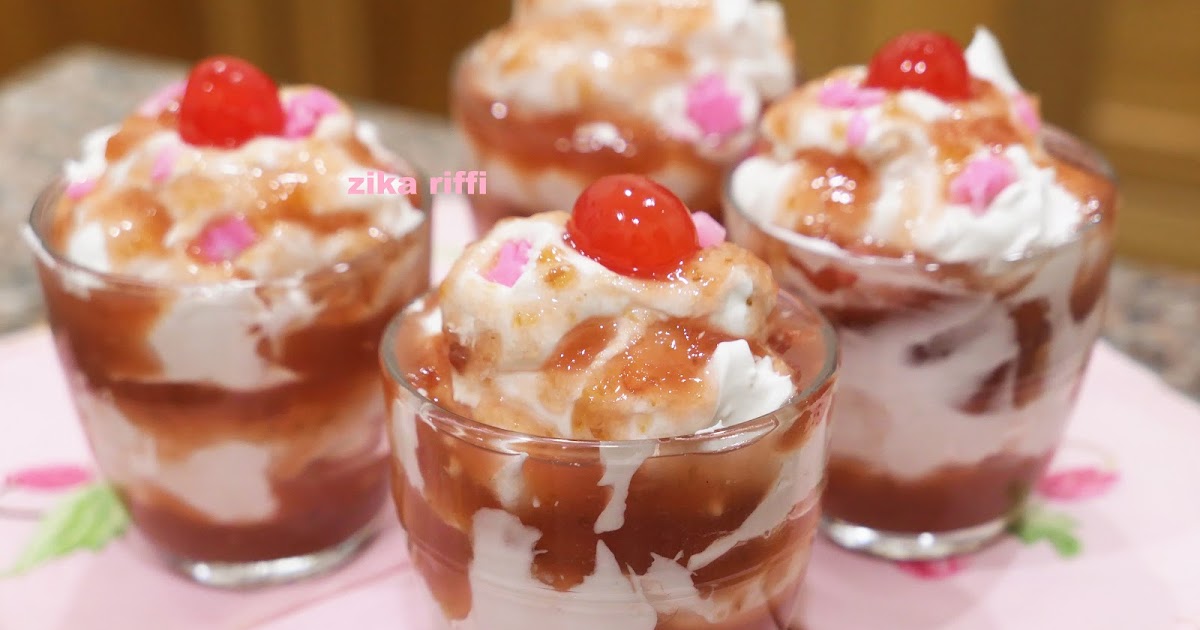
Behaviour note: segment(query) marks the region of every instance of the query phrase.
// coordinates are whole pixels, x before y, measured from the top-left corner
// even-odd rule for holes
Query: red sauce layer
[[[848,458],[832,457],[828,469],[829,485],[822,504],[826,515],[852,523],[886,531],[901,532],[943,532],[975,526],[1015,515],[1023,505],[1033,485],[1043,472],[1052,455],[1028,457],[1005,454],[995,455],[973,464],[946,466],[914,480],[899,479],[878,470],[868,463]]]
[[[477,88],[469,70],[463,70],[455,78],[455,96],[451,104],[451,113],[480,159],[503,159],[519,176],[533,180],[548,170],[566,171],[577,179],[579,189],[605,175],[624,173],[654,174],[669,166],[694,173],[696,181],[703,184],[699,191],[682,199],[692,210],[708,212],[719,218],[721,210],[720,195],[724,171],[734,162],[719,162],[701,156],[692,143],[673,138],[652,123],[611,106],[595,104],[576,111],[549,114],[524,111],[518,104],[498,101]],[[596,123],[607,123],[618,129],[620,141],[598,146],[577,137],[579,128]],[[506,209],[524,214],[565,208],[525,208],[513,200],[506,200]],[[497,210],[493,194],[485,202],[493,213]]]

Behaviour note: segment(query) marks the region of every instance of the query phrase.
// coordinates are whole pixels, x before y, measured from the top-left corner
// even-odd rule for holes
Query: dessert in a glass
[[[560,211],[504,220],[464,253],[439,289],[412,306],[390,326],[380,350],[391,403],[392,489],[414,564],[422,578],[440,627],[495,630],[535,628],[788,629],[817,525],[827,448],[827,415],[834,383],[837,353],[832,329],[816,311],[779,291],[766,265],[742,248],[723,241],[724,231],[709,215],[693,215],[664,188],[638,175],[603,177],[584,191],[571,215]]]
[[[410,175],[409,166],[381,146],[371,125],[357,121],[347,105],[315,86],[280,87],[244,60],[218,57],[197,64],[186,81],[166,87],[119,124],[88,135],[82,160],[68,163],[64,179],[47,189],[33,210],[27,235],[35,251],[48,314],[66,376],[98,466],[122,497],[136,530],[172,567],[202,583],[229,587],[284,581],[324,571],[352,556],[371,536],[373,521],[387,500],[385,405],[378,381],[377,344],[389,319],[429,288],[429,221],[420,199],[397,195],[351,195],[352,179],[373,171]]]
[[[1014,81],[995,37],[981,28],[965,53],[953,39],[934,33],[908,33],[883,46],[867,67],[843,68],[803,86],[768,111],[761,126],[760,151],[733,171],[726,200],[732,238],[769,261],[781,285],[812,300],[838,328],[843,354],[842,384],[834,409],[829,484],[824,501],[824,529],[840,545],[894,558],[934,558],[974,549],[995,538],[1021,510],[1031,484],[1039,477],[1059,442],[1102,319],[1113,240],[1116,194],[1110,169],[1100,156],[1067,133],[1041,125],[1035,100]]]
[[[462,56],[453,81],[451,110],[474,156],[474,167],[487,172],[487,194],[471,198],[484,224],[501,216],[568,209],[585,186],[603,175],[637,173],[653,177],[681,197],[692,208],[719,216],[721,175],[752,147],[755,125],[765,104],[795,86],[792,50],[780,5],[772,0],[516,0],[513,21],[486,35]]]

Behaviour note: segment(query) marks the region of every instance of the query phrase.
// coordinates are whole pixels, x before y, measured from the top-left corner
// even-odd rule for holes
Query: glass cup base
[[[841,547],[891,560],[909,561],[914,560],[936,560],[975,551],[992,542],[1005,531],[1010,519],[1000,518],[983,524],[961,529],[941,532],[891,532],[851,523],[827,516],[822,518],[821,529],[826,536]]]
[[[372,527],[360,531],[337,545],[308,554],[268,560],[245,562],[213,562],[192,560],[163,555],[170,569],[204,586],[227,589],[241,589],[284,584],[319,575],[340,567],[352,559],[373,540],[377,530]]]

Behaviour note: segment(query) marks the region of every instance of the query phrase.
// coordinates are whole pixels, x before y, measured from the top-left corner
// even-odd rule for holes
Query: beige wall
[[[909,27],[941,29],[965,40],[975,24],[988,24],[1006,45],[1014,71],[1025,86],[1041,94],[1046,118],[1097,143],[1111,156],[1123,179],[1126,198],[1119,245],[1126,254],[1200,269],[1200,131],[1200,7],[1196,0],[785,0],[801,63],[811,76],[843,63],[861,62],[885,39]],[[189,60],[218,51],[247,56],[284,80],[319,82],[341,92],[435,112],[445,109],[447,74],[458,49],[507,17],[508,2],[497,0],[0,0],[0,73],[8,72],[60,46],[81,41]]]

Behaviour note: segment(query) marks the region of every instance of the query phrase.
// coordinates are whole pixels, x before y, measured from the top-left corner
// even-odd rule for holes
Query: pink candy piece
[[[149,117],[155,117],[162,113],[171,103],[182,99],[186,88],[186,80],[181,80],[169,84],[163,87],[142,102],[136,110],[139,115]]]
[[[532,247],[531,243],[523,239],[506,241],[501,247],[495,265],[483,275],[487,280],[512,288],[522,274],[525,266],[529,260],[529,253]]]
[[[1041,120],[1036,108],[1031,100],[1026,94],[1017,92],[1013,97],[1013,101],[1012,105],[1015,116],[1033,133],[1039,133],[1041,126]]]
[[[1046,474],[1038,483],[1036,489],[1038,493],[1050,499],[1063,500],[1079,500],[1093,498],[1104,494],[1109,491],[1118,479],[1118,473],[1093,467],[1079,467]]]
[[[80,485],[91,480],[93,475],[88,469],[81,466],[69,464],[47,465],[22,469],[7,475],[4,479],[4,485],[9,487],[40,491],[52,491],[65,489]]]
[[[944,559],[925,561],[912,561],[898,562],[897,566],[907,573],[923,579],[942,579],[950,577],[959,573],[969,565],[964,556],[955,556]]]
[[[832,80],[823,85],[818,96],[820,104],[826,107],[848,109],[855,109],[867,107],[879,104],[886,98],[886,91],[878,88],[862,88],[844,80]]]
[[[971,160],[957,177],[951,181],[949,189],[950,200],[955,203],[968,204],[976,215],[983,214],[997,196],[1017,179],[1016,169],[1008,160],[998,156],[989,156]]]
[[[686,97],[686,114],[702,131],[705,135],[727,136],[742,130],[746,126],[740,114],[740,98],[730,89],[723,76],[717,73],[713,73],[701,78],[689,87]]]
[[[170,145],[163,148],[156,157],[151,170],[151,179],[156,182],[160,182],[166,179],[170,174],[179,156],[179,146]]]
[[[87,195],[95,189],[97,185],[97,180],[89,178],[82,180],[69,182],[66,188],[65,193],[69,199],[77,201]]]
[[[705,212],[693,212],[692,216],[697,232],[700,248],[707,248],[724,242],[726,237],[726,229],[710,215]]]
[[[312,134],[321,118],[328,114],[334,113],[340,110],[341,106],[338,100],[329,92],[320,88],[310,88],[290,98],[285,106],[285,120],[284,137],[293,139],[306,137]]]
[[[234,215],[211,221],[193,243],[196,252],[202,260],[211,263],[225,262],[233,259],[258,240],[258,234],[244,217]]]
[[[868,119],[860,112],[856,111],[849,120],[846,135],[847,144],[851,147],[857,147],[861,146],[865,143],[869,127]]]

